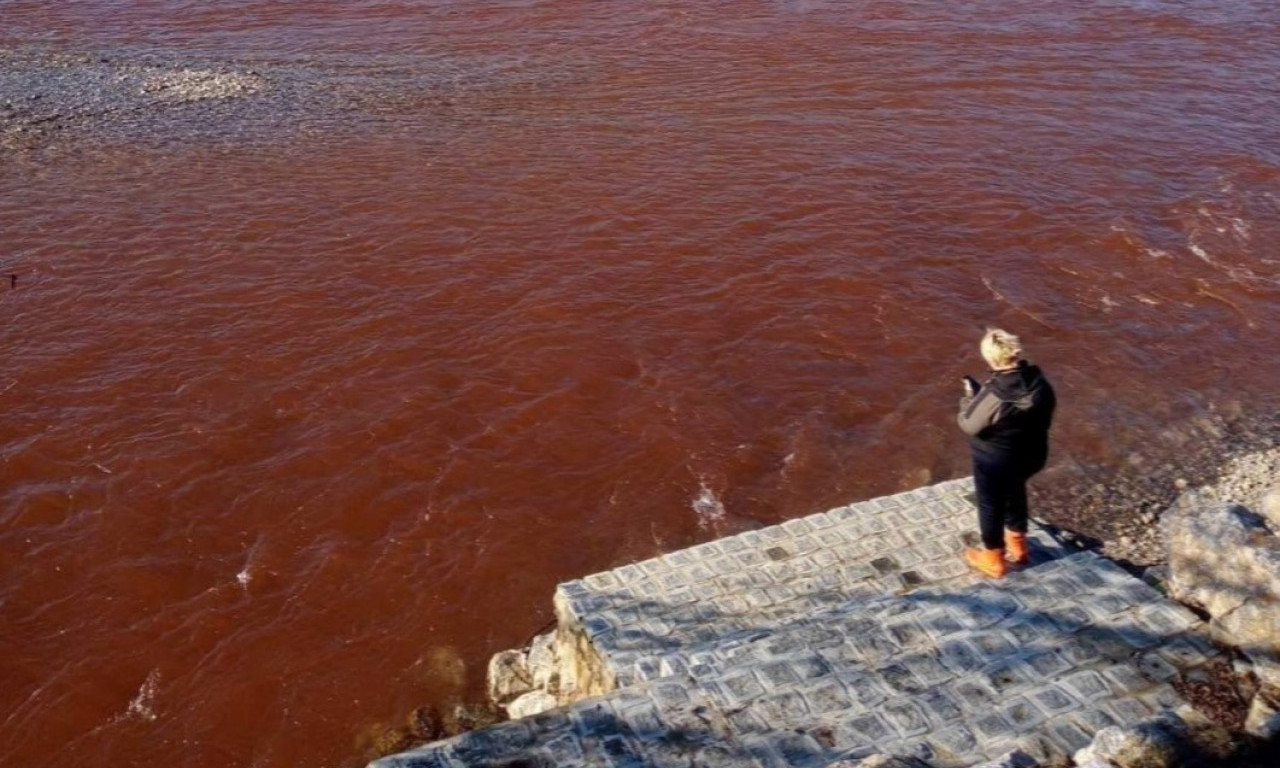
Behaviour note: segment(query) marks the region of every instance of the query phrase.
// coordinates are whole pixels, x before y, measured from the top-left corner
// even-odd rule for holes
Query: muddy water
[[[950,423],[960,374],[980,370],[972,344],[985,323],[1020,331],[1059,387],[1058,465],[1158,455],[1165,426],[1234,401],[1274,413],[1280,336],[1280,12],[1270,0],[925,2],[384,2],[10,2],[0,3],[1,103],[37,129],[0,149],[0,267],[18,280],[0,285],[0,495],[0,763],[16,765],[354,766],[369,755],[370,736],[420,706],[476,699],[488,653],[523,642],[548,620],[555,582],[753,525],[965,473],[964,446]],[[124,88],[133,65],[182,67],[260,72],[272,87],[246,98],[103,111],[76,89]],[[77,101],[77,119],[37,123],[40,99]]]

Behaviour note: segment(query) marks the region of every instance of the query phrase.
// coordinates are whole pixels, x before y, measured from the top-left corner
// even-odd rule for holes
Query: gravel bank
[[[1185,489],[1196,489],[1210,498],[1254,506],[1267,488],[1280,481],[1280,416],[1274,413],[1246,413],[1237,408],[1216,409],[1154,435],[1147,453],[1110,467],[1071,464],[1057,467],[1031,482],[1032,514],[1077,536],[1079,544],[1099,549],[1105,555],[1129,566],[1144,567],[1164,563],[1166,554],[1157,521]]]

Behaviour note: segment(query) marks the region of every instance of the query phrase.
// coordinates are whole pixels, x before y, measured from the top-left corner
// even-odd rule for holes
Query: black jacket
[[[1043,468],[1048,456],[1048,435],[1056,403],[1056,397],[1053,389],[1038,367],[1019,360],[1018,366],[1012,370],[993,373],[974,396],[961,398],[958,425],[969,436],[974,459],[1013,463],[1029,475]]]

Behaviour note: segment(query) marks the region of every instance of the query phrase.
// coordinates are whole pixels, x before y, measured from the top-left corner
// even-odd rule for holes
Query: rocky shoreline
[[[1162,435],[1161,446],[1180,455],[1180,460],[1141,459],[1110,468],[1086,468],[1071,464],[1052,473],[1032,491],[1035,516],[1056,528],[1063,539],[1081,549],[1092,549],[1169,591],[1169,528],[1176,510],[1189,504],[1260,509],[1275,502],[1265,496],[1280,480],[1280,419],[1274,415],[1248,416],[1236,410],[1214,410]],[[560,678],[590,679],[592,670],[570,669],[577,654],[557,651],[566,647],[553,630],[539,635],[523,648],[497,653],[490,662],[487,704],[457,707],[444,718],[431,706],[418,710],[407,724],[380,733],[372,753],[389,754],[414,744],[445,738],[499,721],[531,716],[563,704],[583,694],[560,689]],[[1274,710],[1280,703],[1280,688],[1263,686],[1249,659],[1237,654],[1233,663],[1216,664],[1194,679],[1179,679],[1178,690],[1212,724],[1228,731],[1266,733],[1280,725]],[[1265,766],[1273,754],[1263,748],[1252,756],[1237,752],[1238,765]],[[1162,733],[1163,724],[1147,729]],[[1230,638],[1216,638],[1231,647]]]
[[[1197,489],[1204,498],[1255,506],[1273,479],[1280,476],[1280,416],[1275,413],[1250,413],[1234,405],[1210,408],[1206,413],[1168,427],[1152,437],[1149,449],[1144,454],[1130,453],[1126,460],[1103,466],[1070,462],[1052,469],[1033,481],[1029,490],[1033,516],[1057,527],[1082,548],[1094,550],[1137,571],[1166,562],[1165,548],[1159,524],[1160,517],[1188,490]]]
[[[1161,590],[1147,590],[1156,601],[1178,600],[1193,632],[1149,635],[1114,618],[1125,643],[1104,652],[1117,665],[1133,665],[1128,681],[1166,681],[1178,696],[1148,700],[1155,713],[1137,720],[1089,720],[1088,737],[1065,752],[1045,749],[1040,725],[1023,734],[1030,753],[1014,749],[980,768],[1067,768],[1177,768],[1274,765],[1280,743],[1280,474],[1275,474],[1275,449],[1229,456],[1212,483],[1185,491],[1159,515],[1166,565],[1146,569],[1145,577]],[[590,617],[584,620],[575,582],[556,591],[560,626],[524,648],[496,654],[489,667],[489,696],[515,721],[538,723],[595,706],[612,696],[639,696],[639,681],[612,678],[591,638]],[[827,768],[928,768],[931,745],[917,756],[908,744],[890,743],[881,752],[841,755]],[[604,590],[626,569],[647,573],[655,560],[588,577],[588,582]],[[434,748],[444,755],[456,739],[375,765],[410,765]],[[656,670],[658,680],[692,679],[696,686],[709,671]],[[1090,552],[1067,556],[1066,563],[1090,556],[1092,578],[1116,565]],[[751,677],[757,654],[743,652],[740,669],[727,674]],[[934,734],[921,722],[913,732],[947,745],[950,729]],[[1107,608],[1091,602],[1074,608],[1081,620]],[[675,552],[681,563],[698,562],[702,549]],[[1082,599],[1070,590],[1057,592],[1057,603],[1067,605]],[[829,645],[820,627],[805,634],[823,648]],[[936,492],[926,488],[905,495],[914,504]],[[893,509],[891,499],[866,501],[869,509]],[[793,535],[811,530],[808,518],[792,522]],[[812,732],[820,745],[831,747],[820,729]],[[1153,603],[1138,612],[1147,617],[1159,611]],[[767,695],[743,689],[744,701]],[[713,694],[737,702],[729,688]],[[1197,662],[1195,648],[1205,649],[1210,656]],[[799,727],[795,736],[782,738],[802,739],[811,732]],[[929,697],[927,690],[909,689],[923,700]],[[824,708],[803,711],[821,719]],[[1193,619],[1185,608],[1191,607],[1205,623]],[[1006,749],[995,734],[990,746]],[[1036,573],[1034,567],[1007,580]],[[769,540],[785,541],[783,530]],[[1175,667],[1152,656],[1174,659]],[[797,709],[786,716],[800,718],[803,710]],[[786,691],[788,682],[780,678],[775,682]],[[741,709],[728,708],[731,721]],[[1049,685],[1063,684],[1050,675]],[[787,645],[778,640],[774,653]],[[1234,500],[1248,499],[1249,508]],[[1051,731],[1060,740],[1065,731]]]

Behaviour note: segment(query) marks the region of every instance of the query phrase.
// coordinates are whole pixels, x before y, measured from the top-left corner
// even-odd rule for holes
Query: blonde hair
[[[981,341],[980,348],[982,356],[992,368],[1000,369],[1014,366],[1020,358],[1023,350],[1021,343],[1017,336],[997,328],[988,329]]]

